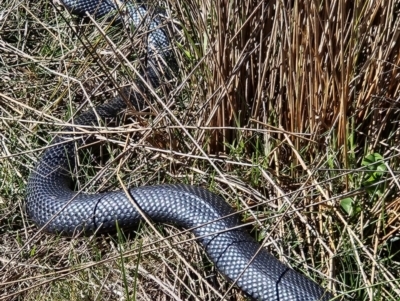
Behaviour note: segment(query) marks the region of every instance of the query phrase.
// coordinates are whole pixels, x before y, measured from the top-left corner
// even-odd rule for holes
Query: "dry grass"
[[[243,220],[254,225],[248,229],[279,259],[314,279],[337,294],[337,300],[400,300],[400,247],[397,238],[400,230],[399,167],[399,43],[400,1],[311,1],[192,1],[160,0],[180,26],[180,36],[174,44],[179,70],[175,79],[157,91],[158,99],[149,96],[150,112],[142,114],[130,110],[124,123],[102,129],[96,136],[105,145],[100,152],[108,154],[100,160],[86,152],[80,157],[77,184],[80,188],[94,178],[88,190],[118,189],[122,182],[129,186],[182,182],[201,185],[219,193],[238,210],[244,210]],[[230,286],[215,270],[189,233],[171,226],[156,225],[158,232],[144,224],[133,234],[70,239],[41,233],[34,237],[37,229],[27,218],[23,208],[26,179],[42,151],[65,122],[80,111],[109,99],[119,87],[135,81],[139,55],[145,51],[140,35],[102,24],[84,23],[73,20],[65,10],[56,8],[47,1],[3,0],[0,5],[0,183],[0,300],[220,300]],[[235,289],[226,293],[230,300],[245,300],[240,291]],[[365,160],[371,154],[378,154],[369,163]],[[121,50],[122,56],[116,54],[112,44]],[[107,32],[108,40],[100,32]]]

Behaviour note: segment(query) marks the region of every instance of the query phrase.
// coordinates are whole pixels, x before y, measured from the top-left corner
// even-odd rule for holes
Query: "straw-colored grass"
[[[399,65],[400,2],[392,0],[351,1],[347,0],[315,1],[164,0],[152,4],[164,6],[175,25],[172,45],[179,71],[176,76],[147,98],[149,110],[140,113],[130,109],[120,123],[105,126],[95,134],[98,156],[86,149],[80,152],[75,188],[87,187],[90,192],[121,188],[122,184],[132,186],[182,182],[203,186],[221,195],[238,211],[243,210],[243,221],[252,225],[247,228],[274,256],[331,290],[339,300],[400,300],[400,245],[399,152],[400,92]],[[136,82],[140,56],[147,51],[140,33],[92,20],[83,22],[49,1],[2,0],[0,7],[0,300],[222,300],[246,300],[245,296],[218,273],[188,232],[168,225],[156,225],[157,232],[143,222],[134,232],[88,237],[65,238],[38,232],[38,228],[28,219],[24,210],[25,185],[30,172],[56,132],[80,112],[112,98],[121,87]]]

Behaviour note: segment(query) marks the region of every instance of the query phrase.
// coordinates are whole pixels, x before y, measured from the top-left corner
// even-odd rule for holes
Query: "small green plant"
[[[352,198],[346,198],[341,200],[340,204],[342,208],[348,215],[348,216],[352,217],[359,213],[361,210],[360,206],[357,205],[356,201]]]
[[[367,168],[364,176],[362,180],[362,186],[366,188],[367,191],[370,196],[382,196],[384,192],[385,188],[385,182],[381,181],[383,175],[387,172],[387,168],[384,162],[384,158],[380,154],[376,153],[372,153],[363,159],[361,165]]]
[[[385,184],[382,180],[382,175],[388,170],[384,162],[384,158],[378,153],[373,153],[368,155],[362,160],[361,165],[366,168],[365,173],[361,181],[361,187],[365,187],[368,196],[372,198],[379,197],[384,193],[385,188]],[[357,215],[361,210],[360,206],[355,199],[351,198],[346,198],[341,200],[340,204],[343,210],[351,217]]]

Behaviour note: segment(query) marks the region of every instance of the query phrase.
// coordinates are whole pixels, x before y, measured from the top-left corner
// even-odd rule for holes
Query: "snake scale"
[[[141,210],[152,220],[156,222],[176,224],[185,228],[190,228],[220,272],[236,283],[243,291],[256,300],[270,300],[305,301],[330,300],[333,296],[316,283],[280,262],[259,245],[246,231],[239,227],[240,221],[231,208],[221,197],[199,187],[187,185],[161,185],[132,188],[128,190],[130,196]],[[90,234],[98,230],[105,232],[116,230],[116,222],[120,228],[131,228],[143,218],[124,191],[114,191],[96,194],[77,193],[70,188],[71,176],[69,171],[74,167],[74,159],[76,155],[76,143],[82,143],[70,139],[73,134],[57,136],[41,157],[28,180],[26,205],[29,216],[39,227],[43,227],[49,232],[70,235],[79,232]],[[74,14],[81,15],[88,13],[98,18],[114,12],[121,12],[121,7],[111,0],[63,0],[63,4]],[[114,117],[126,107],[126,102],[119,96],[111,101],[83,113],[75,120],[75,124],[84,125],[94,125],[101,118]],[[167,35],[160,26],[158,19],[154,18],[149,24],[148,37],[148,51],[152,54],[158,52],[165,57],[164,48],[170,44]],[[128,15],[135,26],[139,26],[146,15],[146,8],[141,5],[126,5]],[[157,87],[158,81],[156,64],[150,59],[145,70],[153,87]],[[132,93],[130,99],[134,105],[142,101],[140,93]]]

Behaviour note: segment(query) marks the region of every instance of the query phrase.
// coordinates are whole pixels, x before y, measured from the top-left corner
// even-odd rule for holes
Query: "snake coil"
[[[138,187],[129,189],[130,196],[147,216],[156,222],[171,223],[191,229],[203,246],[208,255],[220,271],[256,300],[268,300],[305,301],[328,300],[333,297],[316,283],[278,261],[263,248],[247,233],[239,227],[240,221],[231,208],[222,198],[202,188],[188,185],[163,185]],[[45,226],[45,231],[70,235],[80,231],[89,234],[100,229],[102,232],[115,231],[116,221],[121,228],[128,228],[137,224],[141,219],[141,215],[123,191],[115,191],[97,194],[78,193],[70,189],[71,177],[69,171],[74,167],[75,147],[76,141],[69,139],[73,134],[56,137],[49,148],[45,151],[28,180],[26,205],[29,216],[39,227]],[[63,0],[64,5],[73,13],[83,15],[87,12],[98,18],[122,9],[109,0]],[[74,122],[80,125],[94,125],[97,121],[97,117],[106,118],[115,116],[127,106],[122,97],[116,97],[113,101],[99,106],[80,115]],[[149,52],[159,51],[164,56],[163,49],[169,45],[169,41],[158,20],[150,21],[148,34]],[[146,9],[139,5],[126,6],[133,25],[139,26],[146,15]],[[157,86],[156,68],[151,59],[146,71],[151,73],[150,81],[153,86]],[[136,93],[130,96],[133,103],[142,101],[140,94]]]

